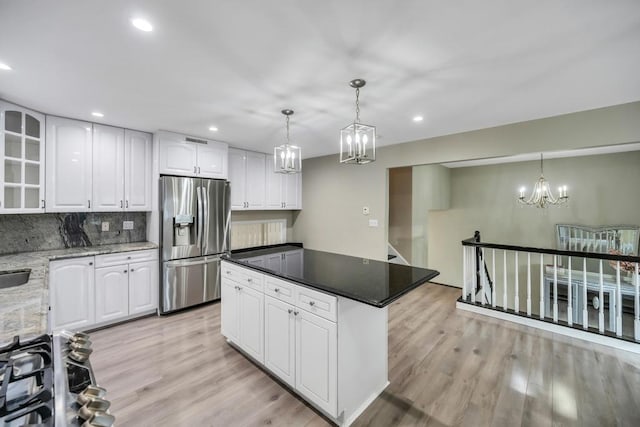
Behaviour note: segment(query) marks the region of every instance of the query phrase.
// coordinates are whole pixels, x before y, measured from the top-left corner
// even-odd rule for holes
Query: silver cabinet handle
[[[124,207],[123,202],[124,201],[120,200],[120,208],[123,208]]]
[[[252,279],[250,277],[249,279],[248,277],[247,282],[252,283]]]
[[[128,256],[127,259],[131,259],[131,256]]]
[[[125,205],[125,206],[128,210],[129,206],[129,202],[130,201],[126,200]]]
[[[92,201],[88,200],[88,208],[91,208],[91,202]]]
[[[288,313],[290,314],[294,311],[292,309],[288,309]]]
[[[240,286],[238,286],[238,290],[242,290],[243,288]]]
[[[91,266],[93,265],[93,262],[89,262],[88,265]]]
[[[227,270],[226,269],[226,274],[229,275],[231,275],[231,271]]]
[[[198,165],[198,174],[202,173],[201,172],[201,169]]]
[[[279,288],[275,288],[274,291],[275,292],[277,293],[281,291],[280,290]]]
[[[42,205],[43,210],[46,206],[46,203],[44,199],[40,201],[42,202]]]
[[[130,269],[131,272],[134,272],[134,269]]]
[[[125,270],[124,269],[123,273],[127,273],[129,271]]]
[[[194,173],[197,173],[197,168],[198,167],[194,166]]]
[[[309,304],[311,306],[315,306],[315,301],[310,301]]]
[[[294,311],[294,315],[296,316],[300,313],[298,311]]]

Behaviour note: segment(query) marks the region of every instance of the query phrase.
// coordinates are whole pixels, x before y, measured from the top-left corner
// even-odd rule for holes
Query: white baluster
[[[527,253],[527,316],[531,317],[532,306],[531,308],[532,303],[531,298],[531,258],[530,253]]]
[[[471,247],[470,255],[472,260],[471,263],[472,268],[471,269],[472,280],[471,281],[472,288],[471,293],[471,302],[474,303],[476,302],[477,284],[477,255],[475,249],[475,247]]]
[[[567,313],[568,325],[571,326],[573,325],[573,319],[572,315],[573,315],[572,292],[572,268],[571,264],[572,260],[570,255],[568,258],[568,283],[567,287],[568,291],[568,300]]]
[[[622,305],[621,290],[620,265],[620,261],[617,261],[616,278],[616,305],[615,303],[616,309],[616,336],[622,336]]]
[[[515,266],[515,300],[514,309],[516,313],[519,313],[519,273],[518,256],[518,252],[515,252],[514,262]]]
[[[553,278],[554,278],[553,283],[553,292],[554,296],[553,301],[553,319],[554,323],[558,323],[558,305],[557,300],[558,302],[557,293],[557,256],[553,254],[553,269],[554,273]]]
[[[545,296],[544,283],[544,254],[541,253],[540,256],[540,314],[539,312],[540,319],[544,319],[545,317],[545,307],[544,300]]]
[[[586,263],[587,259],[583,257],[583,308],[583,328],[588,329],[589,322],[588,321],[588,316],[587,293],[587,268]]]
[[[466,249],[467,247],[463,245],[462,247],[463,251],[463,283],[462,296],[463,300],[467,301],[467,279],[468,281],[467,274],[467,251]]]
[[[635,288],[635,307],[634,314],[635,312],[634,332],[635,340],[640,342],[640,277],[639,273],[640,271],[640,267],[638,263],[636,263],[635,266],[634,284]]]
[[[503,280],[504,284],[503,295],[503,307],[504,311],[506,311],[508,306],[507,299],[507,288],[508,284],[507,279],[507,254],[506,249],[503,253]]]
[[[605,330],[604,327],[604,303],[603,288],[604,284],[603,269],[603,261],[602,258],[599,262],[599,321],[599,332],[603,335]]]
[[[492,276],[493,280],[492,293],[492,307],[495,308],[496,306],[496,290],[497,286],[496,279],[496,270],[495,255],[496,257],[495,249],[492,249]]]

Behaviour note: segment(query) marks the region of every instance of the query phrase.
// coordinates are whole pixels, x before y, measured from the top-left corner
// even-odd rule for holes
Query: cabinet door
[[[61,329],[76,330],[86,329],[95,323],[95,310],[94,306],[95,296],[93,256],[59,261],[50,262],[49,280],[51,316],[51,330],[56,331]]]
[[[129,264],[129,315],[152,311],[157,309],[158,287],[158,275],[159,265],[157,261],[150,261],[146,262],[134,263]]]
[[[300,309],[296,309],[296,369],[296,389],[304,396],[333,417],[337,417],[337,324]]]
[[[124,129],[95,124],[93,124],[93,170],[92,211],[111,212],[124,210],[124,183],[125,179],[124,172]]]
[[[196,176],[197,168],[197,155],[196,144],[185,141],[176,136],[161,134],[159,140],[159,174],[165,174],[183,176]]]
[[[237,344],[240,344],[239,333],[239,293],[236,288],[238,285],[234,282],[223,277],[221,285],[221,333],[229,340]]]
[[[265,155],[261,153],[247,152],[246,155],[246,195],[247,207],[250,209],[266,209],[265,199],[266,186],[265,179]]]
[[[47,116],[46,121],[47,128],[46,137],[46,212],[83,212],[90,211],[92,206],[92,123]]]
[[[231,193],[230,197],[232,210],[241,210],[246,209],[246,152],[241,150],[229,149],[228,153],[229,159],[229,177]]]
[[[209,141],[205,144],[197,144],[197,156],[198,176],[207,178],[228,179],[228,145],[224,143],[213,141]]]
[[[283,199],[285,209],[301,209],[301,172],[296,174],[289,174],[283,175],[284,189],[283,187],[284,201]]]
[[[41,114],[4,102],[0,100],[0,213],[44,213],[45,184],[45,147],[44,143],[45,125],[45,117]]]
[[[129,309],[129,284],[128,265],[121,265],[111,267],[99,268],[95,270],[95,280],[96,296],[95,303],[96,323],[113,321],[127,316]]]
[[[125,177],[124,193],[125,203],[125,210],[132,211],[152,211],[152,135],[147,133],[129,130],[125,130],[125,155],[124,159]]]
[[[283,302],[269,296],[265,296],[265,353],[264,358],[266,367],[272,371],[281,379],[287,383],[292,387],[295,387],[295,323],[292,305]]]
[[[283,186],[284,174],[274,172],[273,158],[269,157],[266,162],[265,175],[265,185],[266,189],[265,202],[267,209],[283,209]]]
[[[263,316],[264,308],[264,294],[255,290],[242,285],[239,292],[240,300],[239,318],[240,336],[240,345],[246,352],[260,363],[264,363],[264,320]]]

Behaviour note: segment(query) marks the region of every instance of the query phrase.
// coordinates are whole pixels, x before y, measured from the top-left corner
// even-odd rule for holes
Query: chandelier
[[[548,205],[560,205],[564,204],[568,201],[567,188],[566,184],[558,188],[558,195],[556,198],[551,190],[551,187],[548,181],[544,178],[543,171],[543,155],[541,154],[541,159],[540,163],[541,175],[535,184],[532,192],[528,199],[525,199],[525,187],[520,188],[518,201],[524,205],[534,206],[540,208],[544,208]]]
[[[355,79],[350,82],[350,86],[356,89],[356,114],[355,121],[340,131],[340,163],[366,164],[375,161],[376,128],[372,126],[360,123],[360,115],[359,96],[360,88],[365,87],[366,81],[362,79]]]
[[[279,146],[274,147],[274,173],[285,173],[289,174],[301,172],[301,148],[290,144],[289,124],[290,116],[294,114],[294,110],[286,109],[281,111],[286,117],[286,143]]]

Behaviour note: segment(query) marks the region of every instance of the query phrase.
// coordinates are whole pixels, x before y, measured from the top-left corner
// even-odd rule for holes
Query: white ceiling
[[[149,131],[164,129],[226,141],[235,146],[266,152],[284,140],[283,107],[296,110],[291,123],[292,140],[302,146],[304,158],[338,152],[338,131],[354,118],[354,91],[347,82],[355,77],[368,80],[361,92],[362,122],[377,126],[380,146],[640,100],[640,0],[563,0],[401,0],[188,0],[107,1],[87,0],[0,0],[0,61],[12,66],[13,71],[0,71],[0,97],[48,113],[94,121],[91,111],[103,111],[105,123]],[[132,17],[144,17],[154,25],[153,33],[140,32],[129,23]],[[426,120],[414,124],[412,116],[421,114]],[[209,126],[218,126],[219,132],[209,132]]]

